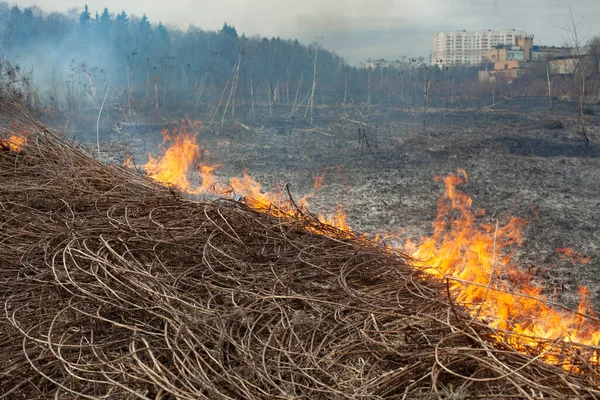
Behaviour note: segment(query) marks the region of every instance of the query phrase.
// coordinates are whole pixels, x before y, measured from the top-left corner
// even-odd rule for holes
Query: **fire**
[[[5,148],[9,150],[9,151],[18,152],[22,150],[24,145],[25,145],[26,141],[25,137],[20,135],[13,135],[8,138],[9,139],[4,139],[0,140],[0,148]]]
[[[585,256],[569,248],[558,248],[554,252],[561,255],[563,259],[566,259],[578,264],[589,264],[591,260],[589,256]]]
[[[218,194],[224,194],[222,190],[220,192],[217,187],[217,183],[215,178],[213,172],[217,167],[217,166],[202,165],[198,165],[198,171],[202,181],[202,186],[194,191],[197,193],[203,193],[214,192]]]
[[[188,119],[183,119],[180,125],[172,130],[164,129],[161,133],[163,137],[163,145],[169,144],[162,156],[155,158],[149,153],[148,162],[141,167],[150,177],[160,182],[170,184],[185,192],[198,195],[213,191],[220,195],[225,194],[224,190],[217,189],[213,172],[217,166],[197,165],[198,172],[202,181],[201,187],[193,187],[188,178],[195,166],[202,153],[197,142],[197,136],[203,125],[198,121],[192,121]],[[130,156],[125,160],[124,167],[131,167],[132,163]]]
[[[342,232],[352,233],[351,227],[347,224],[347,214],[344,209],[343,204],[339,202],[335,214],[328,215],[320,214],[316,217],[320,222],[333,227]],[[308,206],[309,200],[315,196],[316,194],[325,184],[324,174],[322,174],[314,177],[313,191],[301,198],[298,203],[301,209],[306,209]]]
[[[254,208],[281,217],[295,218],[299,214],[306,210],[307,203],[324,183],[324,175],[315,176],[314,191],[301,198],[296,204],[279,186],[270,192],[262,190],[261,184],[252,178],[244,171],[242,177],[233,177],[229,179],[228,185],[218,182],[214,175],[217,165],[196,164],[201,157],[201,151],[196,139],[202,127],[202,123],[184,119],[179,126],[171,130],[165,129],[161,132],[163,136],[163,145],[169,144],[161,157],[156,158],[149,154],[147,163],[142,167],[149,176],[157,181],[172,185],[187,193],[199,195],[210,194],[217,196],[228,196],[233,195],[244,199],[245,203]],[[320,222],[336,228],[342,231],[350,231],[344,210],[340,205],[333,216],[320,215],[317,217]],[[202,183],[200,187],[195,187],[190,183],[188,176],[196,167]],[[125,161],[124,166],[129,168],[133,165],[129,156]]]
[[[316,192],[322,185],[324,180],[322,175],[315,177],[314,191],[301,198],[296,204],[277,186],[272,192],[263,192],[260,183],[253,179],[245,171],[242,178],[230,177],[230,185],[235,193],[243,197],[246,203],[255,209],[267,212],[276,216],[282,217],[290,217],[295,218],[304,212],[307,212],[306,207],[309,199],[313,197]],[[335,228],[342,232],[346,232],[350,233],[351,229],[346,221],[347,216],[341,204],[339,204],[336,213],[332,215],[327,215],[319,214],[317,219],[322,223]]]
[[[317,191],[323,186],[324,182],[324,174],[319,175],[314,177],[314,185],[313,185],[315,193]]]
[[[200,155],[199,148],[194,133],[187,130],[188,124],[182,124],[180,128],[176,128],[172,133],[165,129],[161,132],[164,139],[162,143],[171,142],[171,144],[160,158],[155,158],[150,155],[148,161],[143,167],[147,174],[154,179],[161,182],[171,184],[186,192],[190,192],[192,188],[188,179],[188,175],[190,168]]]
[[[14,152],[18,152],[22,151],[24,147],[27,142],[27,138],[30,133],[30,128],[24,124],[16,120],[11,122],[11,132],[18,132],[12,135],[6,139],[0,139],[0,149],[2,149]]]
[[[435,178],[445,186],[445,192],[438,204],[438,214],[433,224],[433,235],[421,238],[419,243],[408,242],[401,250],[415,258],[415,266],[440,279],[447,280],[454,300],[470,310],[472,320],[482,320],[497,330],[498,340],[507,341],[518,350],[527,351],[526,346],[536,346],[539,351],[539,340],[572,342],[595,346],[600,343],[600,323],[585,316],[594,316],[588,305],[587,289],[580,288],[580,304],[576,313],[551,307],[541,288],[532,282],[532,276],[517,267],[513,252],[523,241],[521,231],[527,221],[513,217],[505,224],[486,220],[485,212],[472,209],[472,198],[456,188],[469,180],[465,170],[459,170],[458,174]],[[308,202],[325,182],[322,175],[315,177],[314,190],[296,202],[282,188],[276,187],[271,191],[263,191],[261,185],[244,171],[243,176],[230,178],[227,184],[219,182],[214,175],[215,166],[197,164],[201,154],[196,138],[202,125],[185,119],[179,128],[163,131],[164,138],[170,145],[159,158],[150,157],[144,169],[154,179],[171,184],[188,193],[197,194],[208,193],[219,196],[236,196],[255,209],[283,218],[297,219],[306,216]],[[356,237],[347,222],[347,215],[340,204],[334,216],[318,215],[318,221],[337,228],[340,236]],[[589,262],[589,259],[569,249],[558,249],[557,253],[578,262]],[[200,186],[193,186],[188,179],[188,174],[197,169],[202,182]],[[327,233],[331,232],[309,224],[306,229]],[[558,359],[546,354],[543,358],[548,362],[559,363]],[[573,368],[573,366],[562,360],[561,366]],[[514,336],[507,333],[520,335],[521,339],[515,342]],[[388,244],[388,250],[393,251],[399,248]],[[377,244],[379,236],[370,241]],[[389,239],[393,235],[382,235]]]
[[[320,189],[324,184],[324,174],[322,174],[314,177],[313,176],[314,181],[313,186],[313,191],[304,196],[298,201],[298,205],[302,208],[306,208],[308,205],[309,200],[314,197],[314,196]]]
[[[134,155],[131,154],[127,155],[123,164],[124,167],[127,168],[133,168],[134,166],[133,160],[133,156]]]
[[[600,323],[584,317],[593,315],[587,303],[587,289],[580,288],[581,301],[577,313],[558,310],[548,305],[548,299],[542,292],[542,288],[532,283],[532,277],[518,268],[509,249],[522,244],[521,229],[526,221],[514,217],[505,224],[481,222],[486,213],[472,210],[472,198],[457,189],[457,185],[467,182],[467,173],[459,170],[459,174],[438,178],[445,186],[445,194],[438,202],[438,214],[433,224],[434,230],[432,236],[422,238],[412,256],[420,261],[416,264],[427,272],[443,279],[448,279],[452,292],[456,294],[456,301],[466,306],[474,317],[485,321],[493,328],[530,337],[579,343],[587,345],[598,346],[600,339]],[[528,344],[526,340],[521,345]]]
[[[341,231],[348,232],[353,230],[350,227],[347,222],[347,215],[341,203],[338,205],[336,213],[332,215],[327,215],[319,214],[318,218],[321,222],[334,227]]]
[[[244,198],[247,204],[256,209],[272,213],[276,215],[292,211],[291,205],[285,200],[283,193],[278,187],[272,192],[263,192],[260,183],[253,179],[244,170],[242,178],[234,177],[230,178],[230,184],[235,194]]]

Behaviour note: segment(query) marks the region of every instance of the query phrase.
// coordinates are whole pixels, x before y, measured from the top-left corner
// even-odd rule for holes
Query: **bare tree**
[[[367,74],[367,97],[367,106],[371,106],[372,94],[372,70],[369,66],[366,70]]]
[[[345,107],[347,103],[348,84],[348,73],[346,70],[345,74],[344,87],[344,96],[342,106]]]
[[[404,74],[404,70],[402,70],[398,72],[399,80],[399,94],[400,106],[402,109],[403,105],[404,98],[403,93],[403,86]]]
[[[314,41],[309,48],[308,54],[310,58],[313,63],[313,80],[310,97],[307,106],[304,117],[306,118],[307,112],[310,107],[310,124],[313,125],[314,105],[314,95],[316,87],[318,74],[318,64],[317,64],[319,52],[321,51],[323,42],[323,37],[318,37]],[[312,49],[312,54],[310,53]]]
[[[415,63],[420,63],[419,68],[422,69],[423,73],[422,91],[423,95],[423,132],[426,133],[426,127],[428,107],[432,88],[433,82],[432,77],[435,67],[431,62],[427,63],[422,56],[420,59],[414,59]]]
[[[547,86],[548,94],[550,108],[551,112],[553,108],[552,89],[550,73],[550,63],[548,60],[544,60],[545,67],[546,71]]]
[[[237,60],[232,73],[232,82],[229,95],[226,102],[221,121],[221,126],[220,124],[221,129],[223,128],[226,114],[231,103],[232,107],[232,112],[231,117],[234,118],[235,114],[235,93],[237,89],[238,85],[239,77],[240,66],[241,66],[243,52],[241,50],[238,54]]]
[[[570,12],[570,20],[564,28],[567,35],[567,44],[573,49],[571,57],[574,81],[576,88],[576,92],[578,99],[578,122],[581,133],[585,139],[586,145],[590,146],[590,138],[586,130],[584,109],[585,101],[586,78],[588,72],[583,59],[583,44],[586,41],[581,36],[581,24],[583,17],[576,22],[571,8],[569,8]]]
[[[408,83],[409,85],[408,90],[409,88],[408,97],[408,112],[411,113],[411,109],[413,104],[413,89],[414,79],[415,65],[418,61],[417,59],[413,58],[409,60],[410,64],[409,69],[409,76]]]
[[[444,82],[445,110],[445,114],[448,114],[449,107],[449,103],[448,76],[449,67],[446,65],[442,68],[444,68]],[[442,62],[444,60],[438,60],[438,62]]]

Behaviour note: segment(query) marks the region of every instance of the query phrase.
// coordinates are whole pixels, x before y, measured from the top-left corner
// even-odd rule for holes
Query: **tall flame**
[[[186,192],[190,192],[192,188],[188,179],[188,175],[190,168],[200,155],[200,150],[194,133],[188,129],[191,125],[188,120],[184,120],[181,126],[171,131],[165,129],[161,132],[163,136],[163,144],[170,142],[170,146],[165,151],[162,157],[156,159],[149,154],[148,161],[143,167],[147,174],[154,179],[162,182],[171,184]]]
[[[530,275],[523,271],[514,263],[510,248],[522,244],[521,229],[525,223],[523,219],[512,218],[504,225],[481,222],[485,213],[472,210],[472,199],[464,193],[457,190],[456,186],[467,181],[467,173],[459,170],[459,174],[436,178],[445,184],[445,193],[438,203],[438,214],[433,224],[434,231],[432,236],[423,238],[412,256],[419,260],[418,265],[429,273],[448,280],[457,300],[471,310],[472,316],[485,320],[491,327],[531,337],[565,341],[597,346],[600,340],[600,323],[587,318],[583,315],[593,316],[586,299],[587,289],[580,288],[581,301],[577,313],[558,310],[548,305],[548,299],[542,292],[542,288],[534,284]]]

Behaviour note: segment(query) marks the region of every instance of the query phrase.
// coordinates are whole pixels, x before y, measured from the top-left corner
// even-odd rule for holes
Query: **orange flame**
[[[324,175],[316,176],[313,191],[300,199],[296,205],[278,186],[272,192],[263,192],[260,183],[253,179],[244,171],[243,176],[230,178],[228,187],[219,183],[214,176],[214,171],[218,166],[212,166],[200,164],[197,167],[202,183],[200,187],[193,187],[187,177],[202,154],[196,139],[198,132],[202,127],[201,123],[184,119],[179,126],[171,130],[165,129],[161,132],[164,138],[163,143],[169,144],[162,156],[155,158],[151,155],[143,168],[150,177],[158,181],[173,185],[186,193],[195,194],[203,194],[208,193],[220,196],[225,196],[233,194],[244,199],[245,203],[254,208],[277,216],[294,218],[299,211],[305,211],[307,202],[318,190],[323,185]],[[336,213],[330,216],[318,215],[319,221],[343,231],[350,231],[344,211],[340,204]],[[129,157],[125,162],[124,166],[131,167],[131,161]]]
[[[584,256],[580,253],[577,252],[572,249],[568,248],[558,248],[554,252],[561,255],[563,259],[566,259],[578,264],[589,264],[591,260],[589,256]]]
[[[5,148],[11,151],[16,152],[20,152],[23,148],[26,142],[26,138],[24,136],[18,135],[13,135],[8,138],[9,139],[4,139],[0,140],[0,148]]]
[[[313,177],[314,182],[313,187],[313,191],[304,196],[298,201],[298,205],[302,208],[306,208],[310,199],[314,197],[314,196],[320,189],[324,184],[324,174],[323,174]]]
[[[19,121],[13,120],[10,125],[11,125],[11,131],[18,132],[6,139],[0,139],[0,148],[6,150],[14,152],[21,152],[27,142],[27,138],[31,131],[29,127]]]
[[[162,131],[164,142],[170,141],[173,143],[167,149],[162,157],[156,159],[149,154],[148,161],[143,167],[149,176],[158,181],[171,184],[187,192],[191,190],[191,185],[187,178],[189,169],[199,157],[199,148],[196,142],[196,138],[187,132],[184,128],[180,134],[171,135],[167,129]]]
[[[332,215],[328,215],[320,214],[318,216],[319,221],[326,224],[345,232],[352,232],[351,228],[347,222],[347,215],[344,209],[342,203],[338,204],[336,213]]]
[[[197,166],[202,182],[201,186],[194,188],[187,178],[202,154],[196,138],[203,125],[198,121],[192,121],[188,119],[183,119],[180,125],[170,130],[165,128],[161,133],[163,137],[163,144],[170,143],[162,156],[155,158],[149,153],[148,162],[142,167],[150,177],[160,182],[170,184],[185,192],[193,194],[202,194],[212,190],[220,194],[225,193],[216,189],[213,173],[216,166],[201,165]],[[124,166],[131,167],[131,160],[128,156]]]
[[[263,192],[260,183],[253,179],[244,170],[242,178],[234,177],[230,178],[230,184],[235,194],[244,198],[247,204],[256,209],[266,211],[277,215],[292,211],[292,207],[286,200],[281,190],[277,188],[272,192]]]
[[[128,154],[126,157],[124,162],[123,165],[126,168],[133,168],[134,166],[133,158],[134,158],[132,154]]]
[[[217,194],[223,195],[224,193],[222,190],[218,189],[216,180],[214,176],[213,171],[219,166],[198,165],[198,171],[202,181],[201,187],[196,189],[194,192],[198,194],[210,192],[213,192]]]
[[[584,317],[591,314],[587,301],[587,289],[580,288],[581,301],[577,313],[557,310],[549,306],[547,297],[542,294],[542,289],[534,284],[531,276],[518,268],[513,261],[513,255],[508,251],[511,247],[522,243],[521,230],[525,220],[513,218],[504,226],[482,222],[483,213],[478,214],[471,209],[472,199],[464,193],[456,189],[457,185],[467,181],[467,174],[459,170],[459,174],[439,178],[445,185],[445,193],[438,203],[438,215],[433,224],[434,230],[432,237],[424,237],[412,256],[419,260],[418,265],[429,273],[448,280],[457,301],[471,310],[472,316],[486,321],[491,327],[531,337],[565,341],[597,346],[600,340],[600,324]]]
[[[260,183],[253,179],[244,171],[242,178],[230,177],[230,185],[233,189],[234,193],[243,197],[246,204],[258,210],[264,211],[276,216],[296,218],[300,214],[306,211],[307,201],[314,193],[310,193],[304,197],[295,205],[278,186],[272,192],[263,192]],[[334,215],[318,215],[317,219],[322,223],[338,229],[340,231],[349,233],[353,232],[346,221],[347,216],[340,203]],[[315,177],[315,188],[323,182],[322,177]],[[309,228],[309,229],[320,232],[319,228]]]
[[[317,191],[323,186],[324,182],[324,174],[320,174],[322,175],[315,176],[314,179],[314,183],[313,187],[315,193]]]
[[[353,232],[347,221],[347,214],[344,209],[342,202],[338,203],[336,213],[331,215],[319,214],[317,218],[320,222],[338,229],[343,232]],[[308,202],[320,189],[324,184],[324,174],[321,174],[314,177],[313,191],[301,198],[298,204],[303,208],[308,208]]]

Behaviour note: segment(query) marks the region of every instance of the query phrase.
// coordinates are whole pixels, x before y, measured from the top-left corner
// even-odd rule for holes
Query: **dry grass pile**
[[[583,374],[572,374],[519,353],[493,339],[492,331],[449,303],[445,283],[431,280],[409,267],[406,258],[387,254],[358,240],[322,236],[304,229],[305,220],[269,216],[232,201],[196,202],[122,167],[104,166],[17,110],[5,113],[6,120],[20,120],[28,126],[27,143],[22,151],[0,150],[0,398],[220,399],[419,398],[600,398],[593,372],[582,365]],[[14,124],[6,124],[1,134],[5,138],[15,133]],[[563,344],[561,352],[583,351]]]

